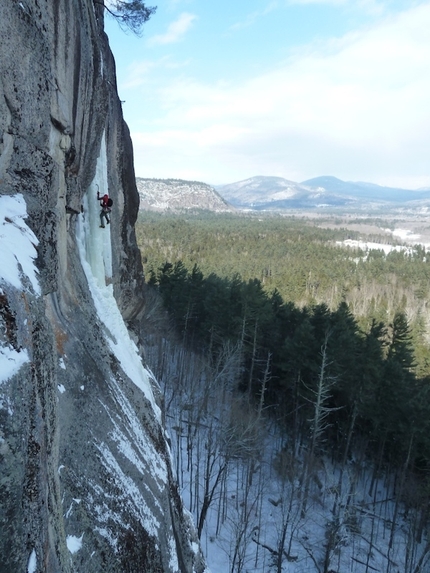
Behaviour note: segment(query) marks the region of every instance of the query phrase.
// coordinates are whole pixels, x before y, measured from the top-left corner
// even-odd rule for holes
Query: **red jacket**
[[[110,210],[108,205],[108,201],[109,197],[106,193],[103,197],[99,197],[98,195],[97,199],[100,201],[100,205],[103,209]]]

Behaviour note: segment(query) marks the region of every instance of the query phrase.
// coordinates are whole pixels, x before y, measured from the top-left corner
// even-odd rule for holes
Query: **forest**
[[[368,235],[345,229],[335,230],[324,228],[306,218],[256,215],[216,215],[203,212],[196,215],[170,215],[147,212],[140,215],[136,230],[147,277],[157,272],[166,262],[173,264],[180,261],[189,272],[196,265],[205,278],[212,274],[222,279],[258,280],[263,290],[268,294],[278,291],[284,301],[293,303],[299,307],[310,307],[322,303],[334,310],[345,301],[361,329],[369,329],[373,320],[389,324],[397,311],[406,314],[412,337],[416,363],[415,371],[420,376],[430,375],[430,362],[428,350],[430,338],[430,326],[428,307],[430,296],[430,258],[425,256],[424,248],[419,245],[403,252],[393,251],[386,255],[382,249],[373,249],[368,253],[355,249],[339,247],[338,243],[348,239],[363,239],[383,244],[387,242],[387,235]],[[389,221],[377,221],[380,227],[389,228],[393,224]],[[392,236],[389,243],[400,245]],[[359,222],[363,225],[367,222],[361,218]]]
[[[313,490],[317,461],[328,455],[339,471],[332,497],[333,523],[339,525],[339,512],[350,505],[357,482],[342,485],[352,459],[359,468],[372,461],[371,493],[380,475],[395,475],[396,504],[393,511],[389,550],[394,542],[396,517],[403,502],[414,515],[413,540],[421,543],[429,516],[430,482],[430,373],[426,308],[429,292],[430,264],[422,247],[393,252],[352,250],[337,244],[347,238],[364,239],[357,231],[323,229],[301,219],[278,217],[247,217],[224,215],[167,216],[144,213],[136,228],[149,286],[160,296],[183,347],[199,353],[216,373],[228,371],[228,383],[253,411],[255,419],[273,420],[283,438],[272,464],[280,474],[287,474],[300,458],[300,514],[304,516]],[[325,556],[317,570],[327,572],[333,548],[327,541]],[[201,534],[207,509],[197,514]],[[282,570],[281,560],[291,554],[278,551],[278,572]],[[371,241],[383,243],[387,238],[374,236]],[[285,536],[292,522],[286,519]],[[373,570],[368,557],[366,570]],[[408,570],[415,570],[417,559]],[[231,453],[232,441],[226,440]],[[413,493],[407,483],[414,483]]]

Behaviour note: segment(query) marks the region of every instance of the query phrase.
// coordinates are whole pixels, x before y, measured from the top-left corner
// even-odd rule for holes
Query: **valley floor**
[[[412,506],[414,483],[401,484],[401,475],[382,466],[378,469],[361,451],[354,451],[345,468],[326,451],[314,459],[309,467],[306,463],[306,442],[293,445],[270,416],[247,403],[231,386],[232,365],[228,360],[215,372],[199,357],[164,339],[156,341],[151,337],[147,359],[163,387],[166,409],[166,421],[181,494],[200,531],[202,547],[212,573],[262,573],[287,571],[293,573],[364,573],[376,571],[382,573],[424,573],[430,565],[430,540],[422,519],[422,508]]]

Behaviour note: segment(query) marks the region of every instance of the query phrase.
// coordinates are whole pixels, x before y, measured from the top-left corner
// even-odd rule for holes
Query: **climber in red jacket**
[[[100,223],[101,221],[100,227],[105,228],[103,219],[105,218],[108,225],[110,223],[109,214],[111,211],[111,207],[113,203],[112,199],[106,194],[101,197],[100,198],[99,191],[97,191],[97,199],[100,203],[101,210],[100,213]]]

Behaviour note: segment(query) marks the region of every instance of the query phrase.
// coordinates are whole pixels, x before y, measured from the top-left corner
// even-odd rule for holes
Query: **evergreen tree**
[[[388,359],[394,360],[401,365],[404,370],[408,371],[414,367],[415,365],[412,342],[412,336],[406,316],[403,312],[396,312],[393,321],[390,325],[390,337],[388,347]]]

